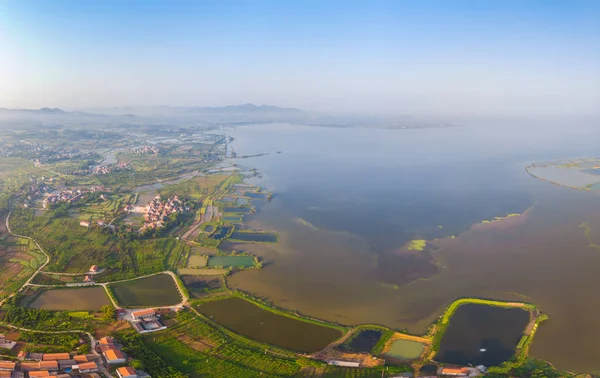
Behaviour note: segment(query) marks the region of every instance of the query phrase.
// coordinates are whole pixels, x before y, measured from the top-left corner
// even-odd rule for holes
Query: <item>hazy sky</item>
[[[597,115],[600,111],[600,0],[528,1],[524,0],[428,1],[287,1],[107,1],[54,1],[0,0],[0,107],[58,107],[69,108],[138,105],[219,105],[252,102],[319,110],[425,114],[514,115]]]

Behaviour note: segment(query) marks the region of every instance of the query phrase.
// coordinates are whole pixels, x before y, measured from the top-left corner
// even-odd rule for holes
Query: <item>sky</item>
[[[562,1],[508,0],[480,1],[457,0],[333,1],[324,0],[282,1],[139,1],[1,0],[0,5],[0,107],[36,108],[57,107],[68,109],[122,106],[215,106],[244,103],[269,104],[321,111],[363,113],[468,116],[599,116],[600,105],[600,1],[566,0]]]

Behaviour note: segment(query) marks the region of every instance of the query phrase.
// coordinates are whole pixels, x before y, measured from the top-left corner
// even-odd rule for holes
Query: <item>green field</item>
[[[169,269],[176,268],[185,264],[183,256],[187,255],[190,247],[180,241],[170,238],[145,239],[131,240],[120,234],[107,232],[100,228],[87,228],[79,225],[79,220],[68,217],[52,215],[52,212],[47,212],[40,216],[34,216],[33,211],[25,209],[14,209],[11,218],[11,226],[13,232],[34,237],[42,247],[52,258],[45,270],[55,272],[83,273],[88,271],[90,265],[98,265],[106,270],[106,274],[102,274],[102,280],[114,280],[130,278],[142,275],[156,273]]]
[[[159,274],[146,278],[138,279],[123,283],[113,284],[109,286],[118,304],[124,307],[150,307],[174,305],[180,303],[182,299],[173,279],[169,274]]]
[[[234,268],[249,268],[255,266],[255,261],[254,257],[250,256],[211,256],[208,261],[207,267],[214,268],[218,267],[226,269],[231,267]]]

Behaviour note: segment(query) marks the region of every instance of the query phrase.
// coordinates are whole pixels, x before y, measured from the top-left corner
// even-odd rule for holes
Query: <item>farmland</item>
[[[25,209],[15,209],[11,216],[11,226],[14,232],[34,237],[42,247],[52,258],[50,263],[45,269],[52,272],[86,273],[91,265],[101,264],[108,271],[102,278],[106,280],[113,280],[129,278],[141,275],[154,273],[183,264],[182,258],[189,248],[183,243],[173,239],[164,238],[129,240],[96,228],[81,227],[78,220],[67,217],[57,217],[46,213],[40,216],[34,216],[33,211]]]
[[[117,301],[121,305],[125,307],[150,307],[174,305],[179,303],[182,299],[180,294],[171,276],[167,274],[159,274],[150,277],[138,279],[123,283],[114,284],[109,286]]]
[[[164,359],[167,364],[175,367],[190,377],[250,377],[255,376],[272,377],[292,376],[299,372],[302,366],[297,362],[294,355],[290,354],[286,357],[281,357],[266,353],[263,347],[259,344],[254,344],[234,337],[190,312],[186,311],[178,314],[176,318],[171,320],[168,329],[145,338],[150,348]]]
[[[15,291],[30,277],[39,266],[45,262],[46,258],[37,248],[34,243],[27,239],[11,237],[5,233],[0,235],[0,298],[4,297],[9,294]]]
[[[32,308],[51,310],[83,310],[87,311],[98,310],[105,305],[110,305],[110,302],[103,288],[101,287],[83,287],[79,288],[66,288],[45,290],[37,294],[35,298],[28,306]]]

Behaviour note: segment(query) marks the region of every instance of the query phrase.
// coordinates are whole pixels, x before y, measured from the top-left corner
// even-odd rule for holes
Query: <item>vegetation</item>
[[[18,341],[25,342],[27,343],[25,350],[32,352],[52,353],[61,352],[70,352],[76,349],[80,344],[80,339],[85,336],[75,333],[66,333],[60,334],[25,332],[21,332],[18,337]]]
[[[411,251],[423,251],[427,245],[427,241],[422,239],[414,239],[416,240],[411,240],[408,244],[407,249]]]
[[[44,331],[51,330],[55,331],[72,330],[92,331],[98,325],[96,320],[93,318],[72,317],[68,311],[54,311],[38,309],[25,308],[10,306],[4,306],[5,311],[1,320],[5,323],[24,328]]]

